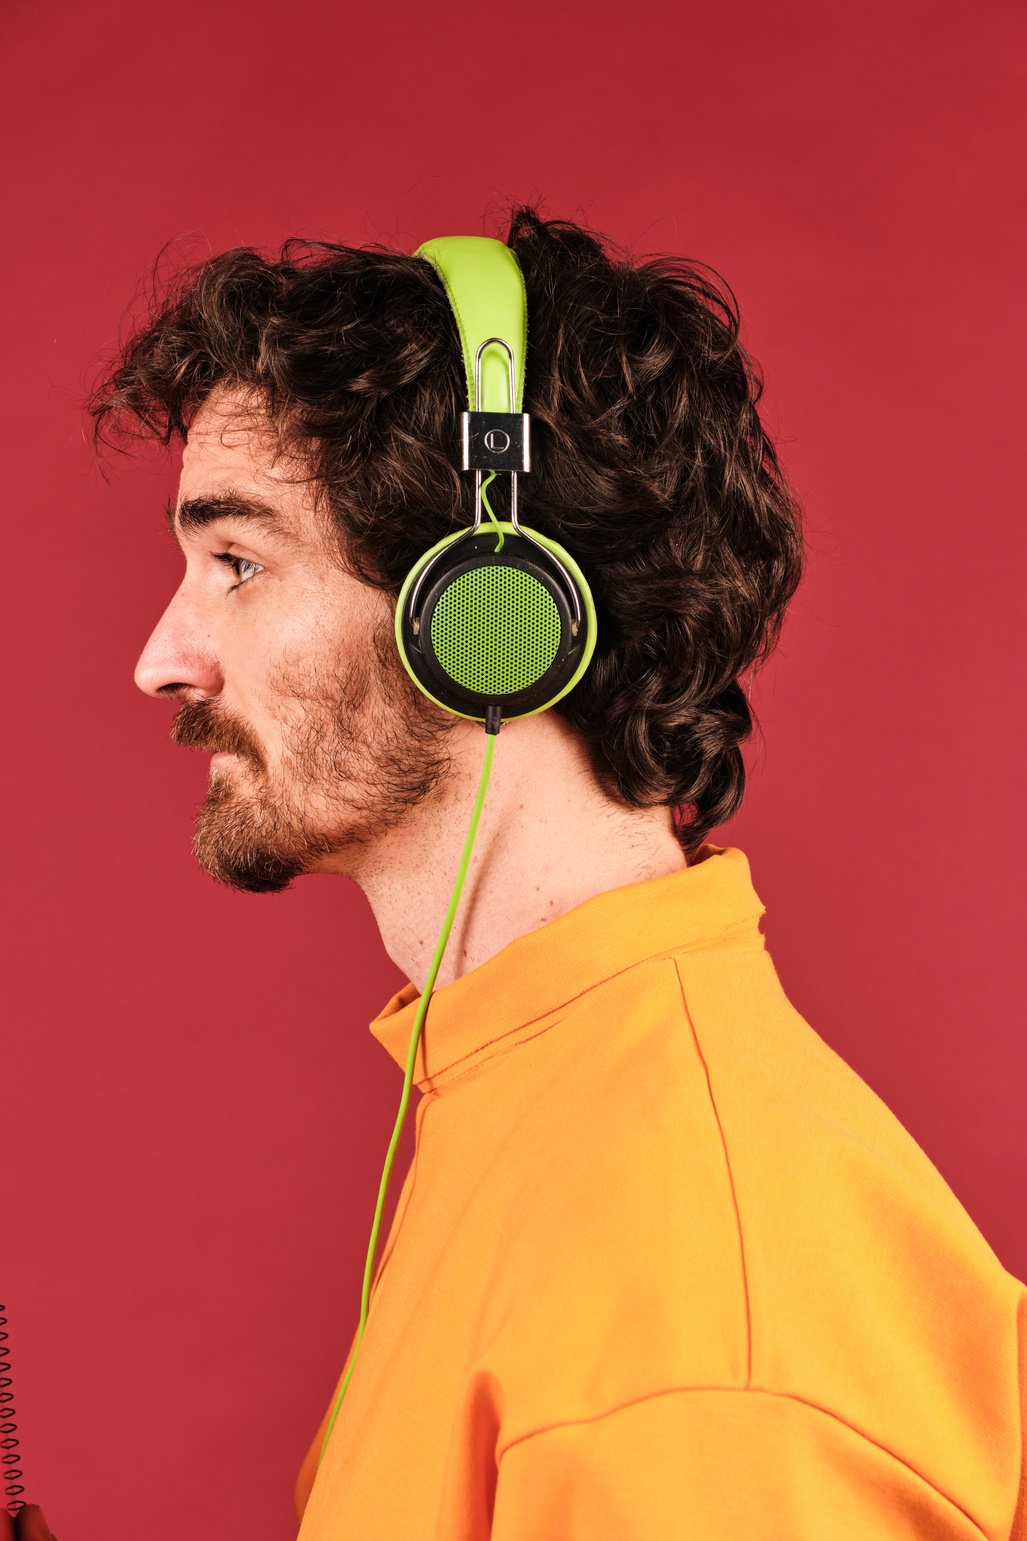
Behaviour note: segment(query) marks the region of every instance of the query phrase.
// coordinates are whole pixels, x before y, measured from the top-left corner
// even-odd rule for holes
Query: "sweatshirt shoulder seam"
[[[727,1140],[714,1092],[709,1066],[701,1044],[694,1019],[690,1010],[678,960],[674,957],[672,961],[679,988],[682,1011],[691,1031],[696,1050],[704,1072],[710,1104],[720,1137],[734,1209],[738,1237],[745,1313],[746,1343],[746,1386],[751,1385],[753,1352],[752,1347],[752,1322],[747,1261],[739,1203]]]
[[[707,1396],[711,1394],[731,1394],[749,1397],[769,1397],[794,1402],[822,1416],[884,1454],[967,1520],[979,1535],[987,1540],[987,1533],[970,1513],[888,1446],[875,1439],[838,1414],[806,1398],[790,1393],[749,1385],[743,1386],[682,1386],[668,1387],[630,1399],[594,1415],[577,1419],[562,1420],[533,1430],[510,1441],[497,1454],[497,1465],[513,1448],[550,1433],[581,1427],[600,1422],[617,1414],[662,1398],[676,1396]]]

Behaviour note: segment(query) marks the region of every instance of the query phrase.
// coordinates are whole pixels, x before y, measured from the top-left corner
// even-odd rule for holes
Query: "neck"
[[[512,940],[551,921],[597,893],[679,870],[687,864],[667,807],[636,810],[608,798],[595,781],[581,737],[559,717],[546,713],[513,722],[500,733],[469,867],[434,988],[439,989],[488,960]],[[485,745],[480,725],[452,731],[452,771],[441,788],[374,846],[364,851],[358,868],[348,870],[369,901],[388,956],[420,991],[424,988],[449,903],[479,781]]]

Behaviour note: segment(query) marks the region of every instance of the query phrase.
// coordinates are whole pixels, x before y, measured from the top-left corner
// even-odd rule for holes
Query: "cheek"
[[[283,668],[295,672],[308,672],[319,660],[336,654],[344,637],[360,624],[358,620],[347,621],[339,597],[329,585],[319,585],[305,575],[297,579],[285,579],[268,588],[254,620],[254,642],[264,653],[279,655]]]
[[[248,679],[260,681],[260,697],[276,720],[300,724],[326,712],[340,716],[371,703],[378,669],[371,636],[382,600],[372,592],[338,594],[330,584],[322,587],[306,583],[281,594],[278,605],[264,604],[248,640],[253,658],[246,665]]]
[[[261,692],[265,697],[292,699],[307,693],[330,641],[323,618],[319,613],[314,596],[304,596],[306,603],[297,603],[295,595],[283,594],[279,604],[262,603],[245,635],[246,671],[250,679],[261,681]]]
[[[299,726],[327,716],[337,716],[345,709],[357,705],[366,692],[358,674],[354,676],[354,660],[332,638],[305,638],[292,640],[288,646],[278,645],[273,657],[266,660],[264,698],[268,709],[278,721]]]

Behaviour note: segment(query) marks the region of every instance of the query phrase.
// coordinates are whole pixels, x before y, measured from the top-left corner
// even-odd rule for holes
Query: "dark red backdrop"
[[[1007,1267],[1027,1277],[1022,938],[1023,816],[1022,229],[1016,209],[1024,11],[1012,3],[735,4],[726,10],[646,0],[606,13],[592,5],[380,7],[182,0],[172,7],[20,0],[4,10],[6,147],[16,175],[7,202],[3,573],[7,723],[2,1279],[27,1486],[63,1541],[292,1536],[291,1486],[356,1324],[367,1234],[403,1079],[365,1027],[400,982],[357,889],[321,878],[271,900],[219,890],[193,865],[188,840],[207,765],[167,740],[173,708],[142,698],[131,681],[136,656],[179,578],[160,518],[174,473],[157,458],[121,463],[108,487],[90,466],[78,400],[160,243],[180,235],[183,255],[304,235],[412,247],[436,233],[497,233],[488,213],[510,198],[539,197],[550,214],[584,218],[640,251],[673,250],[713,263],[737,290],[747,341],[767,371],[766,421],[807,510],[814,558],[777,655],[753,697],[764,731],[747,754],[753,778],[743,813],[713,836],[749,854],[770,948],[789,994],[817,1031],[871,1083],[930,1155]]]

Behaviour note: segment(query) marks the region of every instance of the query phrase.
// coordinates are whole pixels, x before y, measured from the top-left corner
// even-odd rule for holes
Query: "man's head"
[[[318,871],[325,857],[358,850],[396,825],[430,793],[446,767],[446,725],[458,722],[428,702],[405,675],[392,637],[392,608],[383,594],[345,572],[303,469],[282,456],[259,399],[221,386],[214,389],[196,412],[185,444],[177,498],[168,507],[168,524],[186,559],[183,580],[138,660],[135,682],[147,693],[181,700],[171,733],[178,744],[214,752],[209,788],[195,827],[196,857],[214,879],[248,891],[278,891],[303,872]]]
[[[233,758],[215,763],[197,831],[197,856],[217,879],[264,891],[362,848],[424,803],[445,776],[462,733],[481,730],[426,701],[401,668],[392,633],[394,604],[405,575],[428,546],[473,521],[473,480],[455,469],[465,382],[458,330],[439,275],[427,260],[383,249],[287,240],[277,261],[245,248],[210,257],[155,293],[153,308],[99,382],[90,400],[97,443],[119,432],[185,442],[173,527],[186,557],[185,577],[138,664],[141,688],[182,700],[173,736],[198,748],[231,750]],[[524,275],[529,314],[523,409],[532,415],[532,470],[521,486],[523,522],[563,543],[583,568],[597,605],[598,645],[584,678],[550,710],[579,736],[602,793],[626,808],[671,808],[687,857],[741,805],[746,777],[740,747],[753,723],[741,676],[770,653],[803,569],[802,519],[756,411],[763,384],[741,343],[732,292],[680,257],[633,259],[595,232],[519,207],[505,237]],[[213,501],[231,494],[270,507],[277,530],[242,512],[212,521]],[[500,477],[489,490],[497,517],[509,517],[509,484]]]

